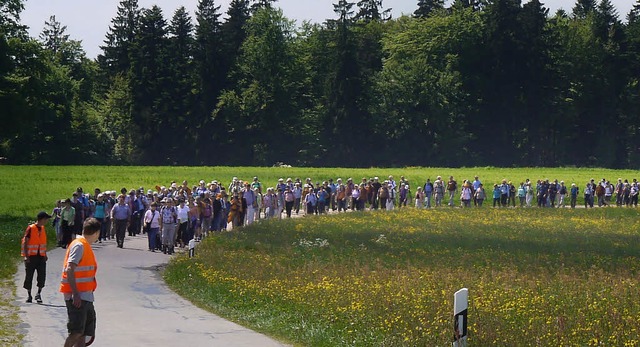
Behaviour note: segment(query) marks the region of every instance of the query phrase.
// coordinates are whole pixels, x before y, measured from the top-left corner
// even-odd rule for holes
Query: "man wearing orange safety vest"
[[[46,266],[47,256],[46,252],[47,240],[46,236],[45,225],[52,216],[43,211],[37,214],[37,222],[28,226],[22,240],[21,254],[25,263],[26,275],[23,287],[27,290],[28,294],[27,303],[32,303],[32,294],[31,292],[34,272],[37,271],[37,283],[38,291],[35,298],[38,303],[42,303],[41,294],[41,289],[45,286],[46,274]]]
[[[64,347],[85,346],[85,336],[95,336],[96,320],[96,313],[93,305],[94,299],[94,292],[97,286],[96,276],[97,268],[97,262],[91,246],[100,237],[101,224],[96,218],[89,218],[84,222],[82,236],[78,237],[70,243],[65,255],[60,290],[64,295],[68,316],[68,322],[67,326],[69,334],[65,342]]]

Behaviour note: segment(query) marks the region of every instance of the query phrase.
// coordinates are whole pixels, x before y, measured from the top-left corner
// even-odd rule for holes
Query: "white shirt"
[[[189,209],[187,205],[183,206],[185,207],[177,206],[177,213],[178,223],[180,223],[180,224],[188,221],[189,219],[188,215]]]
[[[160,227],[159,223],[160,219],[160,215],[159,211],[157,211],[147,210],[145,214],[144,219],[145,223],[150,223],[150,227],[153,228],[158,228]]]

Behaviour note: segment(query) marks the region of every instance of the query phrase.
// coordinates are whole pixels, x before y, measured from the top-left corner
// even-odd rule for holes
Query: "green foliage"
[[[100,163],[270,165],[280,161],[296,165],[448,165],[549,166],[564,165],[638,168],[640,111],[638,4],[633,7],[623,24],[610,0],[577,0],[571,16],[561,11],[551,17],[541,1],[495,0],[457,0],[445,8],[442,1],[418,1],[414,17],[390,18],[381,0],[337,1],[334,5],[335,17],[321,24],[293,23],[271,1],[232,0],[224,18],[214,0],[199,0],[194,22],[183,7],[176,11],[168,24],[158,6],[140,10],[137,0],[121,0],[105,38],[103,52],[94,62],[86,58],[80,42],[66,35],[64,25],[51,16],[38,42],[29,38],[19,20],[22,0],[4,0],[0,5],[0,104],[4,126],[0,131],[0,155],[12,163]]]
[[[465,115],[471,110],[464,105],[471,102],[463,88],[460,70],[460,55],[476,42],[480,40],[482,22],[478,13],[466,10],[457,12],[453,15],[434,15],[425,20],[420,20],[406,17],[399,20],[391,26],[383,40],[386,56],[384,68],[377,78],[377,92],[382,101],[376,115],[377,123],[383,125],[384,137],[406,148],[432,146],[433,150],[424,152],[418,157],[414,152],[399,153],[395,158],[398,164],[402,163],[415,164],[422,162],[444,162],[450,165],[462,165],[471,153],[464,146],[475,129],[469,129],[465,124]],[[455,149],[452,153],[446,149]]]
[[[246,160],[265,165],[295,155],[295,148],[289,145],[298,137],[297,127],[299,107],[296,101],[302,81],[298,80],[301,76],[296,72],[301,67],[292,49],[295,35],[293,23],[284,17],[281,10],[266,8],[257,11],[247,23],[247,36],[242,47],[242,52],[237,61],[237,71],[239,82],[235,89],[224,92],[215,117],[222,117],[225,123],[230,125],[233,133],[229,134],[231,143],[241,153],[247,153]],[[246,141],[247,137],[255,140]],[[289,140],[282,141],[283,137]]]

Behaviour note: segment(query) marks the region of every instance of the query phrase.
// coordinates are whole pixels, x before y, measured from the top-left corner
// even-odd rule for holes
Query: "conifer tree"
[[[388,20],[391,18],[390,13],[392,9],[383,10],[383,0],[360,0],[357,4],[359,11],[356,16],[357,20],[362,20],[365,22]]]
[[[429,16],[433,11],[438,10],[444,8],[444,0],[418,0],[418,9],[414,13],[414,17],[419,18],[425,18]]]
[[[137,140],[138,147],[151,163],[157,164],[174,163],[173,158],[170,157],[171,148],[163,144],[162,132],[175,127],[175,117],[167,112],[175,95],[171,95],[169,67],[167,63],[168,40],[167,35],[167,23],[163,16],[162,10],[156,5],[149,9],[145,9],[141,12],[139,29],[136,36],[132,57],[131,80],[133,95],[133,107],[132,118],[136,129],[140,130]]]
[[[596,6],[597,6],[596,0],[577,0],[572,10],[572,13],[575,18],[582,18],[580,19],[586,18],[588,14],[596,10]]]
[[[131,58],[133,46],[135,45],[136,36],[139,25],[140,10],[138,6],[138,0],[121,0],[118,6],[117,15],[112,19],[108,32],[104,41],[105,45],[100,47],[104,53],[98,56],[98,61],[102,70],[110,79],[117,74],[127,74],[131,67]]]
[[[273,4],[278,1],[276,0],[254,0],[253,4],[251,5],[251,9],[252,13],[254,13],[261,9],[266,9],[266,8],[270,9],[273,8]]]

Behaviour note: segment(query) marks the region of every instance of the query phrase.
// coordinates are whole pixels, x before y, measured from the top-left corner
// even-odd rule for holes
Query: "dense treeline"
[[[578,0],[571,12],[550,14],[539,0],[457,0],[447,9],[442,0],[419,0],[414,15],[391,19],[381,0],[339,1],[333,5],[336,16],[320,24],[304,23],[297,25],[276,8],[275,0],[233,0],[224,15],[214,0],[200,0],[194,18],[182,7],[169,16],[158,7],[139,8],[137,0],[122,0],[107,32],[101,54],[94,60],[87,58],[80,43],[67,36],[65,27],[51,16],[39,38],[30,38],[20,20],[23,0],[0,0],[0,106],[3,121],[0,131],[0,154],[8,163],[97,164],[270,165],[274,163],[352,167],[421,165],[426,166],[548,166],[565,165],[638,168],[640,151],[640,0],[623,21],[609,0]]]

